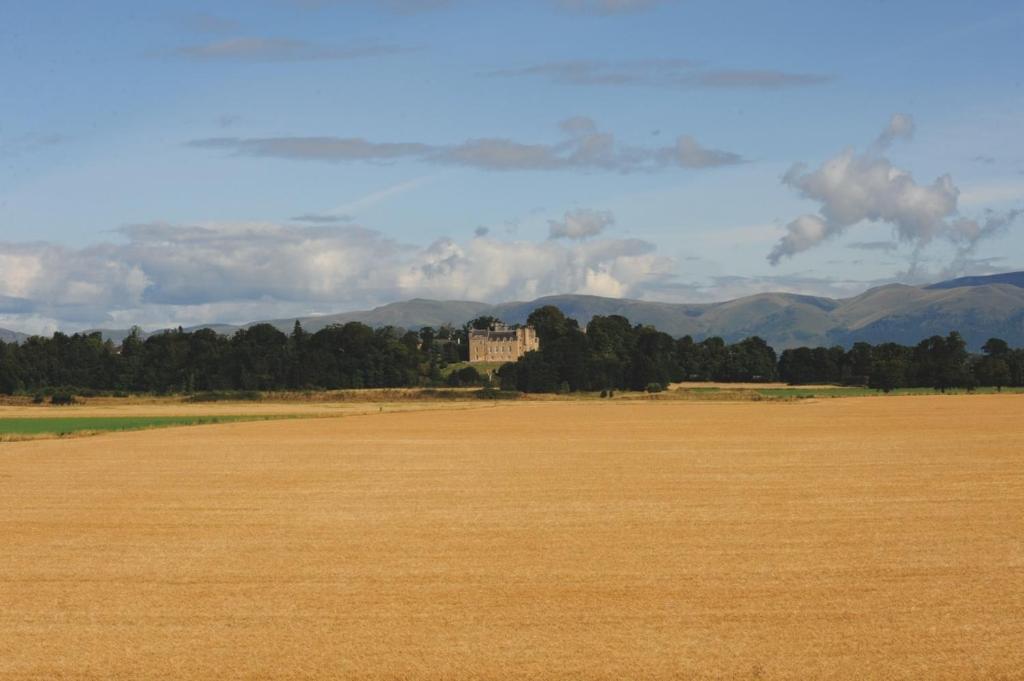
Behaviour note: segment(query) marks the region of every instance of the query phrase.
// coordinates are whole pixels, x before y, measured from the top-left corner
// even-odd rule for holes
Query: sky
[[[0,327],[32,332],[245,321],[354,310],[417,297],[500,302],[568,292],[678,302],[718,301],[770,290],[845,297],[888,282],[916,284],[958,276],[1024,269],[1024,92],[1020,46],[1024,9],[1020,2],[596,0],[251,0],[236,2],[4,2],[0,40]]]

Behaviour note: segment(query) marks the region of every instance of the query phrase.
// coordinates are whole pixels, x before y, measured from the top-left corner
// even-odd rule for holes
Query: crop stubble
[[[1024,398],[1016,396],[935,396],[770,403],[634,402],[535,402],[474,409],[229,424],[0,445],[0,678],[694,678],[1021,678],[1024,668]]]

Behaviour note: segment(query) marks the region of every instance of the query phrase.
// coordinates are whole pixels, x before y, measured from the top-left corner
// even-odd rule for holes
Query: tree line
[[[331,326],[310,334],[297,322],[289,335],[266,323],[240,330],[228,338],[207,328],[189,332],[179,329],[144,337],[136,328],[119,345],[103,339],[100,333],[66,335],[58,332],[49,338],[34,336],[19,344],[0,344],[0,393],[28,393],[57,387],[110,392],[182,393],[234,390],[348,389],[402,387],[441,383],[441,369],[448,363],[466,360],[465,329],[444,328],[405,332],[391,327],[375,329],[357,322]]]
[[[931,336],[914,346],[886,343],[875,345],[859,342],[846,351],[842,346],[810,348],[804,347],[783,351],[779,361],[778,372],[780,380],[793,384],[830,383],[861,385],[886,391],[904,387],[927,387],[942,391],[953,388],[1024,386],[1024,349],[1011,349],[1003,339],[991,338],[983,345],[981,356],[968,353],[966,343],[959,333],[954,331],[947,336]]]
[[[469,365],[446,373],[446,366],[468,360],[468,329],[487,328],[498,320],[483,316],[462,327],[424,328],[414,332],[388,327],[375,329],[359,322],[330,326],[310,334],[297,322],[289,335],[266,323],[240,330],[228,338],[207,328],[189,332],[179,329],[145,337],[136,329],[117,345],[96,333],[32,337],[21,343],[0,343],[0,394],[33,393],[57,388],[114,393],[192,393],[205,391],[339,389],[489,385],[522,392],[558,392],[661,389],[668,384],[682,381],[824,383],[868,386],[888,391],[903,387],[954,388],[1024,386],[1024,350],[1011,348],[1001,339],[988,340],[981,355],[971,355],[959,333],[925,339],[915,346],[857,343],[848,349],[841,346],[787,349],[779,355],[764,340],[755,336],[731,344],[716,336],[696,341],[688,335],[677,339],[648,325],[635,325],[623,316],[595,316],[584,328],[553,305],[535,309],[526,322],[536,330],[541,348],[499,368],[492,380]]]
[[[983,346],[981,355],[971,355],[959,332],[927,338],[914,346],[886,343],[875,346],[860,341],[847,350],[843,346],[786,349],[779,355],[762,339],[755,336],[731,344],[716,336],[698,342],[689,336],[676,339],[649,326],[632,325],[621,316],[594,317],[584,329],[552,306],[536,310],[527,321],[537,330],[541,351],[528,354],[516,363],[503,366],[498,372],[503,388],[531,392],[621,389],[655,389],[668,383],[687,381],[750,382],[782,381],[792,384],[835,384],[871,387],[887,391],[908,387],[926,387],[942,391],[953,388],[1024,386],[1024,350],[1010,348],[1004,340],[992,338]]]

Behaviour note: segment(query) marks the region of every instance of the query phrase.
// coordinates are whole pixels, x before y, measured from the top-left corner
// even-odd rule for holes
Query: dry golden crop
[[[1024,396],[1005,395],[868,398],[789,402],[529,402],[458,411],[443,410],[228,424],[0,445],[0,678],[392,678],[397,679],[1022,678],[1024,661]]]

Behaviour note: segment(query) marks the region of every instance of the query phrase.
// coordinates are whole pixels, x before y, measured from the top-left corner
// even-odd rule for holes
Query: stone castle
[[[490,329],[484,330],[470,329],[469,334],[469,362],[515,362],[527,352],[539,350],[539,341],[533,328],[528,326],[515,328],[502,324],[493,324]]]

